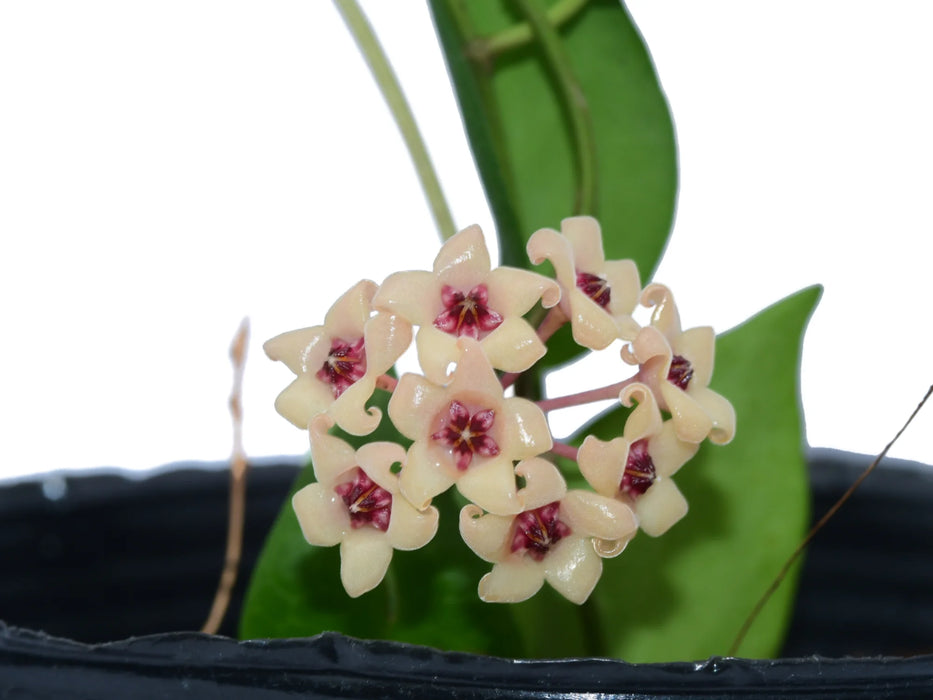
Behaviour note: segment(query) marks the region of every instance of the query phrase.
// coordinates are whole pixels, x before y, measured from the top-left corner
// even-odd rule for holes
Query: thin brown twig
[[[248,464],[242,441],[242,385],[249,334],[249,318],[244,318],[237,331],[230,349],[230,354],[234,369],[234,379],[229,404],[233,425],[233,448],[231,458],[229,512],[228,530],[224,565],[211,609],[201,631],[210,634],[216,634],[227,611],[236,580],[241,557],[245,514],[246,479]]]
[[[790,569],[816,535],[833,516],[877,466],[886,455],[889,450],[900,437],[933,393],[933,385],[931,385],[920,402],[893,438],[848,489],[813,527],[784,564],[780,571],[763,595],[759,599],[745,620],[734,640],[728,652],[728,656],[735,656],[751,626],[767,602],[783,581]]]

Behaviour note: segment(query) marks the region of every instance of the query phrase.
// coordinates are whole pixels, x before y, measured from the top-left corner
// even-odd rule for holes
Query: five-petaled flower
[[[298,376],[276,399],[275,407],[280,414],[298,427],[306,428],[314,416],[328,411],[341,428],[352,434],[363,435],[371,433],[379,423],[382,413],[376,408],[366,409],[365,404],[373,394],[377,378],[391,367],[411,343],[411,326],[403,319],[385,312],[373,315],[370,303],[376,291],[376,284],[364,279],[342,295],[326,314],[323,325],[287,332],[267,341],[263,347],[270,358],[281,361]]]
[[[714,361],[715,333],[711,327],[697,327],[682,332],[679,314],[669,288],[660,284],[650,284],[642,293],[641,305],[654,308],[650,325],[643,328],[629,346],[623,347],[621,354],[625,362],[639,366],[638,378],[652,390],[660,409],[670,412],[677,437],[685,442],[698,443],[707,438],[717,444],[726,444],[733,438],[735,430],[735,412],[729,401],[708,387],[712,374]]]
[[[563,478],[551,463],[541,458],[533,458],[520,463],[514,471],[525,480],[525,486],[518,492],[524,511],[513,516],[485,513],[476,505],[465,506],[460,512],[460,533],[467,545],[481,558],[494,564],[492,571],[483,576],[478,587],[479,597],[486,602],[517,602],[528,599],[539,590],[545,581],[570,601],[581,605],[589,597],[602,572],[602,558],[617,556],[637,530],[636,518],[631,509],[620,501],[587,491],[575,490],[568,492]]]
[[[459,353],[456,368],[447,386],[440,386],[416,374],[405,374],[399,381],[388,406],[389,415],[397,430],[414,442],[409,449],[405,468],[400,475],[401,492],[417,507],[425,507],[432,498],[456,483],[461,494],[488,511],[500,514],[514,514],[522,508],[517,497],[513,462],[538,455],[550,449],[552,441],[544,413],[528,399],[516,397],[504,398],[502,387],[479,342],[469,337],[461,337],[457,342]]]
[[[373,306],[400,315],[419,328],[416,338],[419,361],[426,377],[436,383],[445,383],[449,364],[458,357],[457,339],[466,337],[478,340],[493,367],[508,372],[524,372],[545,354],[545,347],[531,326],[522,318],[540,299],[545,307],[555,306],[560,298],[560,290],[553,280],[525,270],[503,266],[490,271],[490,258],[480,227],[473,225],[461,231],[446,242],[435,259],[432,271],[413,271],[394,273],[385,280],[373,300]]]
[[[600,227],[596,219],[586,216],[563,219],[560,233],[552,229],[541,229],[533,234],[527,243],[527,251],[532,263],[539,264],[547,258],[553,266],[562,292],[560,308],[571,322],[573,339],[580,345],[594,349],[603,349],[619,338],[632,341],[640,328],[631,315],[637,303],[640,290],[640,280],[636,264],[631,260],[605,260]]]
[[[310,428],[312,460],[316,481],[300,489],[293,497],[292,503],[305,539],[312,545],[329,546],[340,544],[341,567],[340,574],[343,587],[352,598],[375,588],[384,577],[395,549],[412,550],[425,546],[434,536],[438,525],[438,511],[432,507],[418,511],[399,492],[397,475],[392,472],[392,465],[404,461],[406,451],[398,444],[386,442],[371,442],[354,451],[345,441],[326,433],[333,424],[331,417],[321,415],[313,419]]]
[[[627,407],[637,404],[626,420],[622,436],[606,442],[591,435],[586,437],[578,451],[577,459],[581,473],[595,490],[604,496],[618,498],[633,508],[643,531],[652,536],[660,536],[686,514],[688,507],[685,499],[670,477],[697,452],[699,444],[680,441],[676,435],[672,421],[663,421],[654,396],[645,384],[636,383],[628,386],[620,392],[620,401]]]

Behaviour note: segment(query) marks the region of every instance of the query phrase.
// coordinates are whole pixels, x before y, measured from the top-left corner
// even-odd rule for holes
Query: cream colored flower
[[[640,279],[636,264],[631,260],[605,260],[600,226],[593,217],[581,216],[564,219],[561,224],[561,233],[551,229],[541,229],[533,234],[527,243],[527,252],[533,264],[540,264],[546,258],[552,263],[562,292],[560,308],[571,321],[573,338],[580,345],[593,349],[604,349],[617,338],[632,340],[640,328],[631,315],[636,305],[640,289]]]
[[[481,558],[494,564],[492,571],[483,576],[478,587],[479,597],[486,602],[519,602],[533,596],[546,581],[563,596],[580,605],[589,597],[602,572],[602,558],[619,555],[636,531],[637,523],[631,509],[620,501],[587,491],[567,491],[565,482],[555,467],[544,459],[534,458],[518,464],[515,472],[525,479],[526,486],[518,493],[525,509],[515,517],[484,513],[477,505],[467,505],[460,512],[460,532],[467,545]]]
[[[280,414],[298,427],[305,429],[315,415],[328,412],[342,429],[354,435],[370,434],[377,427],[381,418],[381,411],[376,408],[366,409],[366,403],[373,394],[377,377],[388,371],[410,344],[412,335],[411,326],[402,318],[386,313],[371,314],[370,303],[376,291],[376,284],[364,279],[338,299],[328,312],[323,325],[288,332],[271,339],[264,344],[264,350],[271,359],[281,361],[298,376],[276,399],[275,407]]]
[[[405,468],[400,475],[401,490],[416,507],[425,507],[431,499],[455,483],[461,494],[486,510],[500,514],[517,513],[522,507],[517,497],[513,462],[543,453],[551,448],[552,440],[544,414],[533,402],[518,397],[504,398],[502,387],[484,353],[480,342],[468,337],[458,339],[457,366],[447,386],[440,386],[416,374],[406,374],[400,380],[388,405],[389,416],[398,430],[414,442],[409,449]]]
[[[626,420],[622,436],[606,442],[591,435],[586,437],[578,452],[577,459],[580,471],[597,492],[605,496],[618,498],[633,508],[643,531],[652,536],[660,536],[687,513],[687,502],[670,477],[698,451],[698,443],[685,443],[678,439],[672,421],[663,421],[654,396],[646,385],[637,383],[626,387],[620,394],[621,403],[628,407],[638,403]]]
[[[425,545],[436,535],[439,511],[433,507],[418,511],[399,493],[398,478],[391,470],[392,465],[404,461],[406,451],[399,445],[387,442],[372,442],[355,451],[348,443],[326,433],[333,423],[329,416],[319,416],[312,420],[310,428],[312,459],[317,482],[307,485],[295,494],[292,501],[303,535],[309,544],[320,546],[340,545],[341,566],[340,573],[342,584],[349,595],[355,598],[377,586],[384,577],[395,550],[415,550]]]
[[[729,401],[708,387],[712,374],[714,362],[715,334],[711,327],[699,327],[682,331],[679,315],[670,290],[662,284],[650,284],[643,292],[641,302],[645,307],[654,307],[651,324],[642,329],[630,345],[622,349],[622,358],[627,363],[640,366],[638,378],[650,387],[661,410],[670,411],[678,439],[697,444],[708,437],[715,444],[727,444],[734,436],[736,419],[734,409]]]
[[[435,259],[432,271],[412,271],[395,273],[386,279],[373,300],[373,306],[399,315],[420,328],[416,337],[419,361],[426,377],[437,384],[446,382],[448,365],[458,357],[457,338],[468,337],[479,340],[493,367],[508,372],[520,372],[526,370],[545,354],[545,347],[532,328],[522,317],[541,299],[545,308],[556,305],[561,294],[558,286],[548,278],[521,269],[502,267],[490,271],[490,259],[480,227],[473,225],[461,231],[446,242]]]

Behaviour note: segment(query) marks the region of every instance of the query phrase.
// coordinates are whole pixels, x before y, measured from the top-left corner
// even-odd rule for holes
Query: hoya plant
[[[303,637],[326,631],[515,657],[612,656],[632,661],[690,659],[725,653],[749,611],[804,533],[809,518],[797,381],[802,332],[820,294],[817,288],[802,290],[721,336],[697,319],[683,325],[671,287],[652,277],[672,225],[677,186],[676,150],[671,117],[647,51],[625,7],[613,0],[475,2],[432,0],[430,6],[480,176],[493,212],[501,265],[493,268],[485,234],[470,221],[454,226],[412,117],[367,22],[354,2],[337,3],[378,80],[409,146],[441,235],[432,270],[399,270],[378,281],[349,278],[325,317],[266,341],[266,353],[291,371],[274,409],[309,437],[310,458],[272,530],[252,580],[240,623],[243,637]],[[792,575],[750,629],[740,652],[749,657],[777,654],[793,596]],[[613,363],[568,395],[548,396],[545,378],[588,353],[611,354]],[[548,420],[553,410],[609,400],[611,406],[560,440]],[[419,371],[396,372],[396,363],[412,347]]]

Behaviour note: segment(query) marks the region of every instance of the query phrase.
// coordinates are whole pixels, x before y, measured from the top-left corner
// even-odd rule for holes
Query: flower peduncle
[[[546,413],[555,410],[590,403],[597,401],[620,398],[620,392],[638,380],[637,375],[616,383],[599,388],[551,399],[542,399],[536,403],[540,409]]]

